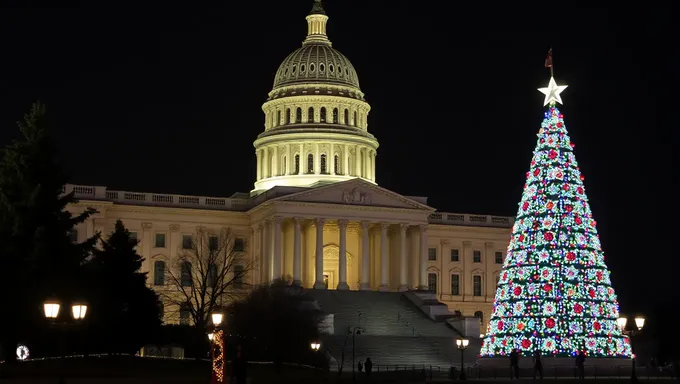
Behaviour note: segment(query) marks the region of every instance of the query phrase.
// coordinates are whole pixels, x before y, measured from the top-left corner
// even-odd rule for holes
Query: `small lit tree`
[[[245,296],[247,286],[246,277],[252,269],[252,263],[247,257],[245,251],[245,241],[236,237],[230,229],[213,230],[197,226],[196,234],[183,236],[178,256],[165,269],[166,283],[169,287],[160,293],[166,309],[174,309],[179,312],[180,322],[192,323],[198,332],[204,334],[209,324],[212,313],[222,307]]]

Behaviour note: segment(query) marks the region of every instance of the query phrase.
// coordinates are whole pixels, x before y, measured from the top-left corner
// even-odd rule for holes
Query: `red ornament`
[[[525,339],[523,340],[522,340],[521,344],[524,349],[528,349],[530,348],[532,344],[530,340],[529,339]]]
[[[597,331],[600,331],[601,329],[601,324],[597,321],[596,320],[593,324],[593,328]]]
[[[546,327],[551,329],[555,327],[556,323],[554,319],[550,318],[547,318],[545,322]]]
[[[584,308],[583,307],[581,304],[577,303],[574,306],[574,312],[578,314],[582,313]]]
[[[522,293],[522,290],[520,286],[516,286],[513,290],[513,295],[518,296]]]
[[[554,160],[558,155],[556,151],[551,149],[548,154],[549,159]]]
[[[544,240],[548,241],[552,241],[554,239],[554,235],[550,232],[545,232],[544,235]]]

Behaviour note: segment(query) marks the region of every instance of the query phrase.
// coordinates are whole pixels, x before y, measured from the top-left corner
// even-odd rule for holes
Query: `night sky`
[[[678,171],[672,168],[670,130],[678,124],[667,116],[676,62],[672,59],[673,13],[670,2],[652,9],[642,2],[630,10],[598,8],[568,9],[559,4],[520,9],[437,1],[327,0],[324,5],[330,18],[327,30],[335,48],[352,60],[371,108],[368,130],[378,138],[377,179],[380,186],[405,195],[429,196],[429,204],[442,211],[515,216],[543,112],[543,95],[535,89],[547,86],[550,71],[543,67],[546,52],[553,47],[556,82],[570,86],[562,95],[565,105],[561,107],[575,149],[623,312],[650,311],[655,304],[679,299],[678,290],[669,291],[678,270],[677,250],[668,236],[674,225],[673,183]],[[254,139],[263,129],[264,116],[261,110],[281,61],[300,45],[306,34],[306,17],[313,1],[250,1],[176,2],[63,2],[61,8],[30,1],[7,1],[0,12],[0,100],[0,146],[19,134],[15,123],[37,98],[47,104],[72,182],[135,191],[221,196],[251,191],[255,175]]]

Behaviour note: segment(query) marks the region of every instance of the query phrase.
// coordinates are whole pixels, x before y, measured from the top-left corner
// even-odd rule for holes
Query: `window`
[[[217,265],[213,264],[210,264],[208,268],[207,281],[207,287],[212,288],[214,288],[217,283],[218,277],[218,272]]]
[[[477,275],[473,276],[473,296],[482,296],[482,278],[480,275]]]
[[[163,286],[165,281],[165,275],[166,263],[163,261],[158,260],[154,262],[154,285],[157,286]]]
[[[219,238],[216,236],[210,236],[209,239],[209,249],[210,251],[214,251],[218,250],[219,246]]]
[[[166,244],[166,235],[163,233],[157,233],[155,236],[155,245],[153,245],[157,248],[165,248]]]
[[[291,111],[288,107],[288,109],[286,109],[285,125],[286,124],[290,124],[291,120]]]
[[[186,287],[191,287],[192,285],[192,266],[190,262],[189,262],[184,261],[181,265],[181,286]]]
[[[183,235],[182,238],[182,248],[186,250],[188,249],[192,249],[193,247],[193,240],[192,235]]]
[[[503,253],[501,252],[495,252],[495,263],[498,264],[503,264]]]
[[[312,154],[308,154],[307,161],[307,173],[310,174],[314,173],[314,161],[313,156]]]
[[[436,248],[429,248],[428,251],[428,260],[431,261],[436,261],[437,259],[437,252]]]
[[[190,305],[188,304],[183,304],[180,308],[180,325],[190,325],[191,321],[191,316]]]
[[[451,249],[450,254],[450,261],[453,262],[459,262],[459,250],[457,249]]]
[[[451,295],[460,295],[460,275],[458,274],[452,274],[451,277]]]
[[[240,238],[236,238],[234,241],[234,245],[232,250],[237,252],[241,252],[245,251],[245,244],[244,239]]]
[[[321,170],[321,174],[327,174],[327,158],[326,154],[322,154],[321,156],[320,163]]]
[[[245,269],[243,265],[239,265],[238,264],[234,265],[234,273],[233,284],[234,288],[238,288],[236,289],[242,288],[243,284],[243,278],[245,274]]]
[[[481,311],[477,311],[474,313],[474,317],[478,318],[481,324],[483,324],[483,312]]]
[[[334,173],[337,175],[341,174],[340,173],[340,160],[338,155],[335,155],[334,158]]]
[[[333,122],[334,124],[338,124],[339,122],[339,115],[338,110],[339,109],[335,108],[333,110]]]
[[[301,123],[302,119],[302,110],[299,106],[296,110],[295,123]]]
[[[349,125],[349,111],[350,110],[346,109],[344,111],[344,124]]]
[[[278,126],[280,124],[281,120],[281,112],[279,109],[277,112],[275,126]]]
[[[294,158],[294,174],[299,174],[300,170],[300,155],[298,154],[296,154]]]
[[[320,112],[320,121],[321,123],[325,123],[327,122],[326,109],[325,107],[321,107]]]
[[[473,250],[473,262],[476,263],[481,263],[481,251],[477,250]]]
[[[353,121],[354,119],[353,123],[355,124],[353,124],[356,128],[357,124],[357,113],[358,112],[354,111],[353,116]]]
[[[77,229],[71,229],[68,233],[69,241],[72,243],[77,243],[78,241],[78,233]]]
[[[314,121],[314,109],[313,107],[309,107],[308,112],[308,117],[307,121],[310,123],[313,123]]]
[[[432,292],[436,293],[437,289],[437,274],[435,273],[428,273],[428,290]]]

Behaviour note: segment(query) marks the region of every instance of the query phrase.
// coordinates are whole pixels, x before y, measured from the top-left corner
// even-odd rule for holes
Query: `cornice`
[[[162,214],[194,215],[218,217],[235,217],[249,218],[248,212],[236,211],[210,210],[206,209],[185,208],[175,207],[147,206],[120,204],[111,203],[108,207],[108,212],[124,212],[139,213]]]
[[[498,234],[509,235],[513,228],[488,227],[482,226],[475,226],[453,225],[442,224],[436,223],[437,224],[430,223],[431,232],[433,230],[448,232],[495,232]]]
[[[364,108],[364,112],[370,112],[371,109],[370,104],[363,100],[352,98],[348,96],[330,95],[325,95],[321,94],[307,94],[284,96],[266,101],[262,106],[263,111],[266,111],[282,105],[286,105],[307,106],[314,103],[322,104],[326,104],[330,103],[335,104],[344,104],[355,105],[360,108]]]
[[[387,212],[410,213],[424,213],[429,212],[423,209],[411,208],[378,207],[365,205],[345,205],[338,203],[326,203],[304,202],[284,200],[271,202],[273,203],[290,206],[303,207],[324,207],[349,211],[354,211]],[[417,226],[421,224],[413,224]]]

